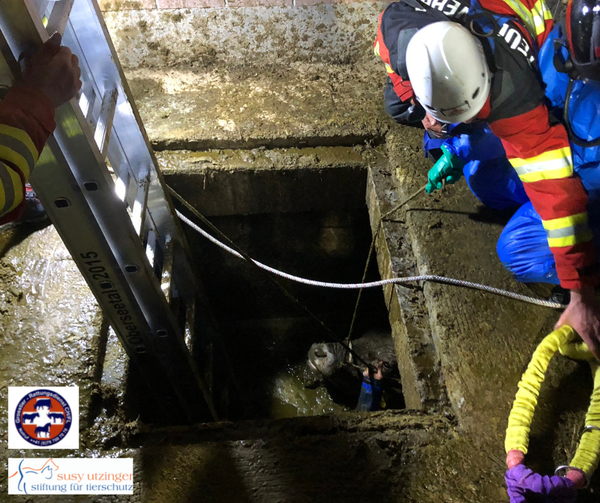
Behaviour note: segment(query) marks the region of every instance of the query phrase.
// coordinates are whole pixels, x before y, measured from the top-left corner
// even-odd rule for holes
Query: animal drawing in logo
[[[71,409],[62,396],[55,392],[48,390],[37,390],[28,394],[20,401],[15,413],[15,424],[21,436],[30,443],[39,446],[53,445],[63,439],[68,432],[71,425]]]
[[[18,490],[26,494],[29,494],[28,489],[30,489],[32,485],[38,485],[44,481],[52,479],[55,470],[58,470],[58,466],[52,459],[48,459],[41,467],[37,468],[28,466],[24,466],[25,460],[20,461],[18,471],[9,476],[9,479],[18,476],[20,477],[18,485]]]
[[[48,416],[53,424],[64,424],[64,413],[60,412],[56,412],[58,413],[49,413]]]
[[[23,413],[22,416],[23,424],[33,424],[34,420],[39,417],[39,413],[35,412],[37,413]]]
[[[49,438],[50,436],[50,429],[51,423],[48,423],[43,426],[38,426],[36,427],[34,432],[37,438]]]

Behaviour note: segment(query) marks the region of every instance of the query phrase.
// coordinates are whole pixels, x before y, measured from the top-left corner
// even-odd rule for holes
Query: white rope
[[[400,284],[421,281],[429,281],[476,289],[503,296],[517,300],[541,306],[559,309],[564,309],[566,306],[559,303],[535,298],[496,288],[476,283],[441,276],[431,275],[425,275],[385,279],[377,281],[365,283],[340,283],[326,282],[302,278],[278,270],[253,259],[255,265],[267,271],[284,278],[300,283],[324,288],[347,289],[352,289],[371,288],[391,284]],[[175,210],[181,220],[212,242],[218,246],[239,258],[244,258],[241,254],[231,248],[218,240],[195,224],[179,211]]]

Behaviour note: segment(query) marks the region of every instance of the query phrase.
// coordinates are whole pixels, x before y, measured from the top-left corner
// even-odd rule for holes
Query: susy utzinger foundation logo
[[[8,494],[48,495],[67,494],[92,494],[96,495],[119,494],[133,494],[133,460],[129,458],[50,458],[9,458],[8,469]]]
[[[78,435],[79,395],[77,387],[53,387],[41,388],[19,387],[9,387],[9,449],[42,449],[47,448],[62,449],[75,449],[79,447]]]

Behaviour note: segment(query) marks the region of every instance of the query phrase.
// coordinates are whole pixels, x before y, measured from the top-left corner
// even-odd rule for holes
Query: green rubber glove
[[[452,154],[445,145],[442,145],[443,154],[440,158],[428,172],[428,183],[426,187],[426,192],[430,194],[436,190],[442,188],[444,184],[452,184],[458,181],[461,177],[463,173],[464,162],[459,157]]]

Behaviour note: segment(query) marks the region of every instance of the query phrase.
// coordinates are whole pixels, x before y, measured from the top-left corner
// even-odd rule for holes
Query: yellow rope
[[[588,481],[597,467],[600,457],[600,430],[592,429],[584,432],[576,453],[570,465],[580,469],[586,473]],[[591,362],[594,375],[594,389],[591,399],[590,406],[586,415],[586,426],[594,426],[600,429],[600,376],[599,365],[595,362]]]
[[[589,361],[594,377],[594,388],[586,417],[586,427],[590,427],[583,434],[575,455],[570,466],[582,470],[589,480],[599,463],[600,459],[600,366],[583,342],[572,342],[576,334],[571,327],[564,326],[545,337],[534,353],[530,363],[522,377],[510,415],[506,434],[505,447],[507,453],[512,450],[517,450],[527,454],[530,429],[540,389],[545,377],[545,373],[551,359],[557,351],[570,358]]]
[[[559,346],[559,351],[562,355],[575,360],[588,361],[592,361],[596,359],[589,350],[586,344],[582,342],[571,342],[560,347]]]
[[[544,379],[549,362],[559,348],[572,340],[575,335],[573,329],[568,326],[564,326],[545,337],[533,354],[532,359],[521,379],[514,403],[509,418],[505,442],[505,449],[507,453],[512,450],[518,450],[526,454],[528,447],[530,430],[540,389]]]

